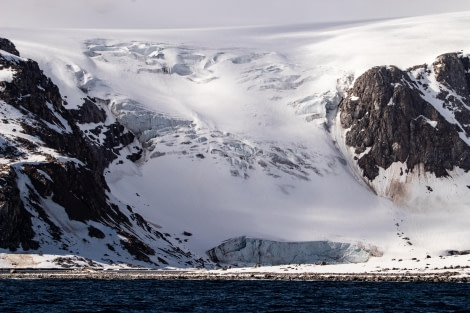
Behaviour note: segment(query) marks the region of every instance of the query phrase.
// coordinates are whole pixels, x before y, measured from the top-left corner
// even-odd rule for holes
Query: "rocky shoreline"
[[[42,272],[38,273],[33,271],[27,272],[14,272],[0,273],[0,279],[87,279],[118,280],[214,280],[225,281],[236,280],[273,280],[296,281],[327,281],[350,282],[432,282],[441,283],[445,282],[460,283],[465,283],[470,282],[470,278],[457,272],[425,273],[390,273],[386,274],[382,273],[308,273],[243,273],[181,272],[138,271],[127,272],[125,271],[114,271],[110,272],[102,271],[78,271]]]

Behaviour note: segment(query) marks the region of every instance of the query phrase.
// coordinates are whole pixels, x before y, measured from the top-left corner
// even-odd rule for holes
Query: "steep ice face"
[[[243,237],[239,237],[225,241],[216,247],[206,252],[214,263],[245,265],[251,265],[255,264],[266,265],[301,264],[316,264],[320,263],[324,264],[355,263],[367,262],[371,256],[382,256],[373,246],[372,248],[354,244],[325,241],[299,242],[282,242]]]
[[[118,120],[136,135],[142,143],[146,143],[152,139],[158,137],[162,134],[166,133],[170,129],[174,129],[179,126],[190,125],[190,121],[185,120],[178,118],[172,118],[164,114],[160,114],[145,108],[144,106],[130,99],[116,97],[110,101],[109,107]]]

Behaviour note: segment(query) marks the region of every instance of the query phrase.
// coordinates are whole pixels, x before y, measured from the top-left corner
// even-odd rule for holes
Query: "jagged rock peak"
[[[353,156],[366,179],[372,182],[379,174],[379,168],[388,169],[394,161],[403,163],[403,172],[412,172],[416,166],[423,166],[425,171],[433,173],[438,177],[447,176],[449,171],[457,167],[470,171],[470,91],[469,57],[458,53],[440,55],[432,65],[421,65],[402,70],[394,66],[373,67],[358,78],[339,107],[341,127],[346,130],[345,143],[353,152]]]
[[[9,40],[4,38],[0,38],[0,50],[2,50],[19,57],[20,55],[14,44]]]

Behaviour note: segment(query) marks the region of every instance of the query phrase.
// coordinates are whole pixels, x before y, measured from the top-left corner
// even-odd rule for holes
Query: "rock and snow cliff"
[[[1,178],[0,209],[0,248],[13,252],[72,254],[88,257],[98,262],[111,263],[117,262],[155,266],[172,264],[183,266],[198,263],[190,252],[181,250],[175,241],[146,221],[128,205],[117,200],[111,193],[103,175],[109,164],[113,162],[119,163],[136,161],[141,157],[142,149],[134,135],[116,121],[103,101],[83,95],[82,104],[77,108],[68,108],[67,99],[62,98],[59,89],[43,73],[36,62],[21,57],[11,42],[3,38],[0,42],[0,112],[2,123],[0,127]]]
[[[468,186],[470,165],[470,91],[469,56],[461,53],[450,53],[439,56],[432,64],[418,65],[403,71],[393,66],[372,68],[358,78],[340,105],[338,119],[344,135],[345,153],[352,156],[353,162],[364,179],[379,195],[388,197],[400,205],[419,206],[418,201],[422,203],[426,201],[431,206],[439,206],[445,207],[454,203],[465,203],[464,199],[470,195],[470,190]],[[436,198],[444,200],[435,202]]]

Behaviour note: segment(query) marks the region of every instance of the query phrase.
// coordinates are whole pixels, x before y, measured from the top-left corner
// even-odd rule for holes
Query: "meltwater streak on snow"
[[[124,96],[143,105],[149,110],[194,121],[199,128],[234,134],[267,150],[272,143],[282,146],[291,143],[300,143],[311,153],[319,153],[315,165],[319,167],[321,175],[310,174],[307,182],[286,174],[278,178],[269,177],[257,163],[247,179],[231,176],[226,159],[207,156],[203,159],[185,157],[181,148],[138,166],[131,164],[111,165],[108,178],[113,194],[131,205],[142,215],[178,235],[184,230],[193,233],[186,245],[201,253],[228,238],[244,235],[283,240],[323,240],[353,241],[362,240],[398,254],[433,252],[453,247],[447,239],[454,240],[468,228],[452,220],[448,225],[433,224],[439,230],[431,231],[424,222],[434,217],[405,219],[416,214],[393,208],[388,201],[376,197],[368,190],[356,182],[349,169],[336,158],[339,154],[321,125],[326,120],[325,101],[333,99],[337,91],[338,78],[356,77],[371,66],[393,64],[404,68],[432,60],[439,54],[468,48],[470,17],[469,12],[434,16],[345,25],[317,25],[294,28],[263,28],[121,31],[75,30],[28,31],[5,29],[3,34],[14,42],[24,57],[34,58],[59,87],[72,106],[79,104],[84,95],[77,87],[75,72],[66,69],[79,67],[99,79],[101,86],[92,90],[95,96]],[[143,66],[138,56],[127,49],[132,42],[157,44],[167,49],[168,61],[172,63],[172,75],[137,72],[135,66]],[[177,56],[187,49],[213,60],[222,51],[222,59],[198,76],[191,76],[183,63],[178,63]],[[441,234],[442,245],[435,246],[435,236],[419,237],[420,248],[407,246],[396,234],[395,222],[400,223],[400,231],[408,229],[417,235],[421,229],[428,229],[427,234]],[[87,42],[104,47],[122,47],[122,54],[102,54],[110,59],[106,61],[86,56]],[[311,115],[314,121],[306,124],[305,117]],[[281,74],[269,72],[270,66]],[[199,79],[198,83],[187,78]]]

